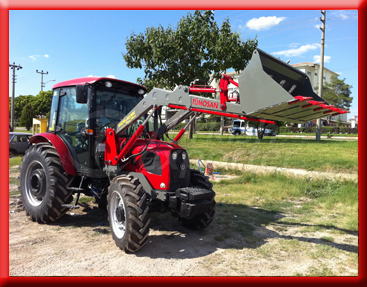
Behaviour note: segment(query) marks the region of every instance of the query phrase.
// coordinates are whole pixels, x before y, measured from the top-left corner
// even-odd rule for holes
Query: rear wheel
[[[107,199],[108,203],[108,216],[113,238],[117,246],[126,252],[134,252],[140,249],[146,244],[149,231],[149,226],[150,220],[148,212],[149,208],[147,201],[147,196],[138,179],[131,176],[126,176],[122,175],[117,177],[112,180],[110,185]]]
[[[68,183],[72,180],[72,176],[68,175],[64,170],[59,155],[54,147],[48,144],[41,143],[30,147],[26,152],[22,159],[22,163],[20,167],[20,190],[23,204],[27,214],[34,221],[41,223],[45,223],[52,222],[59,218],[67,212],[68,208],[61,206],[64,204],[68,204],[73,200],[72,193],[67,190]]]
[[[185,218],[181,218],[182,224],[187,227],[193,229],[197,229],[201,230],[207,228],[213,220],[215,213],[215,207],[216,203],[213,196],[211,208],[207,212],[200,214],[196,215],[189,219]],[[213,184],[209,181],[209,177],[202,174],[197,170],[190,170],[190,182],[192,186],[196,186],[208,190],[212,190]]]

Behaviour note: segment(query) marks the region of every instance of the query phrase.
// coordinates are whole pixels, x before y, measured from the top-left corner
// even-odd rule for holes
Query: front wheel
[[[215,195],[214,195],[209,210],[203,213],[195,215],[195,216],[189,219],[185,218],[181,218],[182,224],[187,227],[191,229],[197,229],[201,230],[207,228],[213,220],[215,213],[215,207],[216,203],[214,199]],[[194,186],[209,190],[212,190],[213,184],[209,181],[209,177],[202,174],[197,170],[190,170],[190,182],[191,186]]]
[[[108,205],[108,216],[113,238],[117,246],[126,252],[135,252],[141,248],[146,244],[149,231],[149,226],[150,220],[148,212],[149,210],[149,206],[147,202],[147,196],[138,179],[131,176],[122,175],[113,179],[110,185],[107,199]]]

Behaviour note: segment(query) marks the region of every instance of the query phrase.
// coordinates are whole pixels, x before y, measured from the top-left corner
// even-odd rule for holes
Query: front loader
[[[20,188],[22,200],[27,214],[34,222],[47,223],[55,221],[71,209],[77,208],[80,194],[94,197],[100,208],[107,209],[112,235],[117,246],[127,252],[135,252],[146,244],[149,231],[149,211],[168,211],[186,226],[195,229],[204,229],[212,222],[215,212],[215,193],[208,178],[196,170],[190,169],[188,153],[178,144],[190,123],[201,113],[211,114],[259,122],[263,124],[274,124],[273,119],[301,123],[330,114],[334,115],[346,112],[325,103],[313,92],[307,75],[258,49],[253,54],[251,61],[239,77],[239,82],[234,82],[230,76],[223,74],[218,90],[209,86],[178,86],[172,91],[155,88],[146,95],[146,87],[120,80],[100,77],[79,78],[53,85],[53,96],[47,133],[38,134],[29,139],[32,144],[23,158],[20,170]],[[161,109],[164,105],[178,111],[162,125]],[[172,140],[167,133],[187,118],[192,118]],[[227,94],[229,82],[239,87],[239,94],[235,99]],[[202,97],[198,93],[220,94],[218,98]]]

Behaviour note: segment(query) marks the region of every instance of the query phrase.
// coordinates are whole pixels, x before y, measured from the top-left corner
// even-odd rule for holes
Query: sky
[[[94,76],[107,76],[133,82],[139,77],[144,78],[143,70],[127,68],[122,54],[126,52],[125,41],[132,33],[143,33],[147,27],[162,25],[165,29],[170,24],[175,28],[180,18],[187,15],[188,10],[105,10],[9,10],[9,63],[19,65],[23,68],[16,71],[15,96],[24,95],[37,95],[41,89],[41,74],[35,71],[49,72],[42,77],[45,84],[44,90],[50,90],[55,83],[79,77]],[[215,20],[219,25],[228,17],[233,31],[239,32],[243,40],[257,36],[259,48],[292,64],[303,62],[320,62],[321,32],[320,10],[215,10]],[[326,10],[325,52],[324,67],[339,74],[339,78],[352,86],[352,94],[353,100],[348,119],[358,114],[358,10]],[[9,67],[9,96],[12,95],[12,71]]]

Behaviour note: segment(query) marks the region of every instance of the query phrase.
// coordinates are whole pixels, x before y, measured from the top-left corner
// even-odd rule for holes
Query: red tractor
[[[20,168],[20,188],[23,204],[27,213],[34,222],[45,223],[55,221],[71,209],[77,208],[80,193],[94,197],[100,208],[107,209],[112,234],[117,246],[126,251],[135,252],[146,244],[149,231],[149,211],[169,211],[189,228],[202,229],[208,227],[215,214],[215,193],[207,177],[190,167],[188,154],[178,143],[190,123],[201,113],[205,113],[260,122],[262,124],[273,124],[273,120],[285,120],[295,122],[305,122],[322,116],[326,113],[342,113],[346,112],[325,104],[313,91],[306,75],[290,66],[257,49],[250,63],[240,76],[238,84],[226,75],[222,76],[219,90],[206,86],[180,86],[171,91],[156,88],[146,95],[146,87],[116,79],[96,77],[79,78],[54,85],[48,128],[48,132],[35,135],[29,140],[33,145],[27,150]],[[173,140],[169,137],[168,131],[187,118],[192,118]],[[167,106],[178,111],[163,124],[161,120],[161,106]],[[234,101],[228,94],[228,83],[235,84],[239,89]],[[191,93],[219,93],[219,99],[200,97]]]

